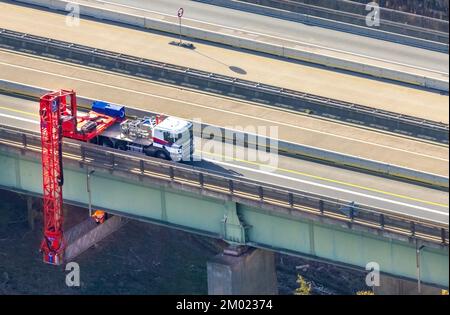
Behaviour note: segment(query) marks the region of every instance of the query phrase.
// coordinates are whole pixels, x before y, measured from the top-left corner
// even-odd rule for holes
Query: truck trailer
[[[145,155],[178,162],[184,160],[190,160],[194,152],[193,129],[193,124],[191,122],[174,117],[161,115],[147,116],[140,118],[125,118],[125,107],[97,101],[92,106],[93,111],[103,114],[108,114],[113,117],[118,117],[118,121],[110,126],[93,141],[101,145],[126,151],[131,151],[145,154]]]
[[[64,135],[73,138],[78,138],[74,135],[83,135],[81,140],[107,147],[144,154],[148,156],[169,160],[177,162],[190,160],[194,152],[193,126],[192,122],[170,116],[156,115],[134,118],[126,118],[125,106],[117,105],[101,101],[93,101],[90,112],[78,112],[76,115],[77,119],[76,130],[72,135]],[[74,128],[70,125],[62,130],[70,130]]]

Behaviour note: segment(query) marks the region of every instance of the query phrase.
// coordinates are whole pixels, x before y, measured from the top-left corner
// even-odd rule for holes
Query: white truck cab
[[[189,160],[194,151],[193,130],[193,126],[192,122],[169,116],[156,125],[153,130],[153,136],[154,146],[157,147],[164,148],[170,155],[171,160],[176,161]]]

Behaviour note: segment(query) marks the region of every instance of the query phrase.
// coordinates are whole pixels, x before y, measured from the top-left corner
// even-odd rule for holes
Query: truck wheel
[[[150,157],[154,157],[154,155],[153,151],[147,148],[144,148],[143,151],[145,155]]]
[[[117,149],[124,151],[127,151],[127,144],[123,142],[118,142],[116,146],[116,150]]]
[[[168,155],[163,151],[160,150],[156,152],[155,155],[156,158],[167,160],[169,159]]]

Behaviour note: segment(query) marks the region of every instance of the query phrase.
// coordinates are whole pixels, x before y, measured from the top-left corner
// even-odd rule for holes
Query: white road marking
[[[39,121],[37,120],[33,120],[25,118],[14,116],[6,114],[0,113],[0,117],[4,117],[17,120],[23,121],[29,123],[38,124],[39,126]]]
[[[224,166],[241,169],[252,172],[270,176],[277,177],[283,179],[323,188],[341,192],[366,198],[368,198],[380,201],[412,208],[426,212],[434,213],[448,217],[449,213],[419,206],[388,199],[376,196],[370,195],[367,193],[361,193],[341,188],[331,186],[301,179],[278,174],[271,172],[267,172],[239,165],[229,163],[213,159],[203,158],[203,160],[219,164]],[[398,213],[403,213],[393,210],[389,209],[390,211]],[[424,219],[430,219],[428,218],[421,218]]]
[[[222,28],[226,28],[238,32],[244,32],[260,36],[263,36],[278,40],[282,40],[311,47],[322,49],[335,52],[347,54],[357,57],[365,58],[373,60],[387,63],[400,66],[409,67],[414,69],[426,71],[447,76],[450,74],[448,73],[426,68],[420,67],[413,65],[396,62],[374,57],[341,50],[304,42],[296,40],[288,39],[280,37],[256,32],[243,29],[237,29],[232,27],[206,22],[199,20],[188,18],[182,18],[185,20],[191,21]],[[137,7],[107,1],[99,0],[95,0],[95,1],[103,3],[127,8],[151,13],[171,17],[165,13],[159,12]]]
[[[14,65],[3,62],[0,62],[1,65],[27,70],[39,73],[51,75],[63,78],[101,86],[120,90],[126,92],[130,92],[151,97],[187,104],[193,106],[220,112],[261,121],[272,124],[276,123],[276,124],[301,130],[304,130],[316,133],[361,143],[375,146],[387,149],[424,157],[445,162],[449,162],[448,159],[438,157],[406,150],[376,143],[366,141],[347,137],[346,136],[336,135],[330,133],[298,126],[259,117],[255,117],[251,115],[240,113],[199,104],[191,102],[149,93],[107,84],[63,75],[18,65]],[[107,73],[109,72],[96,70],[94,71]],[[117,75],[108,73],[113,76]],[[90,68],[89,71],[93,71]]]
[[[310,185],[328,189],[346,193],[359,196],[381,201],[417,209],[426,212],[435,213],[449,217],[449,213],[439,211],[410,204],[405,203],[384,198],[381,197],[368,195],[367,193],[360,193],[341,188],[331,186],[317,183],[283,175],[271,172],[267,172],[250,168],[213,159],[210,159],[202,157],[203,160],[230,167],[235,168],[246,170],[252,172],[280,178],[298,182]],[[28,123],[39,124],[39,120],[33,120],[11,115],[0,113],[0,117],[4,117],[18,120],[28,122]],[[402,213],[402,212],[395,211],[388,209],[393,212]],[[423,219],[430,219],[421,217]]]

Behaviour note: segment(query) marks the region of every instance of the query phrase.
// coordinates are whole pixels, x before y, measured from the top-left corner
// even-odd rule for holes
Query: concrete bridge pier
[[[31,230],[34,230],[35,226],[35,219],[37,215],[37,212],[35,208],[34,203],[35,201],[33,197],[29,195],[26,196],[27,211],[27,215],[28,225]]]
[[[273,252],[242,246],[226,248],[223,253],[217,255],[210,260],[207,265],[208,295],[271,295],[278,294],[277,280],[275,266],[275,257]]]

